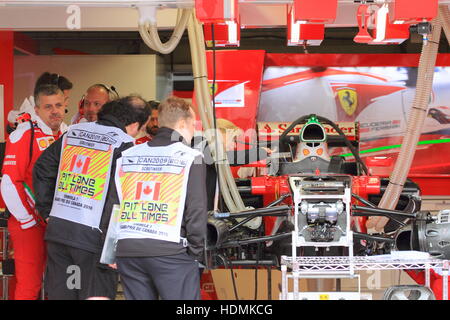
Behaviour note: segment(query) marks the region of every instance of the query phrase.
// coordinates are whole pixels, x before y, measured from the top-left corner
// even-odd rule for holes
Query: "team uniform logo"
[[[356,110],[358,105],[358,95],[356,90],[352,88],[339,88],[337,92],[338,98],[341,106],[345,112],[348,116],[352,116]]]
[[[150,201],[159,201],[160,195],[160,188],[161,182],[149,181],[140,181],[138,182],[137,183],[136,192],[136,196],[135,200]]]
[[[42,137],[44,138],[40,138],[36,139],[38,144],[39,150],[42,151],[48,148],[55,140],[53,137]]]
[[[91,161],[91,158],[87,156],[78,154],[76,154],[72,156],[72,158],[70,167],[69,171],[80,174],[87,174],[88,172],[89,165]]]

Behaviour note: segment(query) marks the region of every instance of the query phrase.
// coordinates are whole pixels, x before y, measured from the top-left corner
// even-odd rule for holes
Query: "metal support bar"
[[[233,260],[229,262],[232,266],[243,266],[241,267],[250,266],[256,266],[256,265],[268,267],[276,267],[277,265],[276,261],[272,260],[258,260],[260,261],[252,260]]]
[[[1,251],[2,260],[4,260],[8,258],[8,233],[7,228],[1,228],[2,236],[2,253]],[[2,300],[8,300],[9,296],[9,277],[5,275],[1,274],[2,280]]]
[[[287,267],[286,265],[282,265],[281,268],[282,277],[281,282],[281,300],[287,300],[288,284],[287,271]]]
[[[408,218],[416,218],[418,214],[414,213],[407,213],[399,211],[379,208],[374,208],[361,206],[353,205],[352,208],[354,211],[352,212],[354,216],[360,216],[358,215],[362,214],[365,216],[369,216],[370,214],[374,214],[381,215],[389,217]]]
[[[245,211],[233,213],[227,212],[220,212],[214,213],[214,218],[219,219],[234,218],[238,218],[252,216],[263,216],[267,215],[269,216],[272,214],[277,214],[288,215],[291,209],[291,206],[287,205],[281,205],[283,206],[279,206],[269,207],[257,209]]]
[[[448,300],[448,277],[450,269],[449,261],[445,261],[444,263],[443,270],[443,295],[442,299],[444,300]]]
[[[268,296],[268,300],[272,300],[272,274],[271,276],[272,269],[269,265],[267,268],[267,284]]]
[[[278,234],[270,236],[265,236],[256,238],[252,238],[241,240],[235,240],[226,242],[221,245],[220,244],[220,248],[234,247],[255,243],[270,241],[278,240],[282,239],[287,238],[292,235],[290,234],[292,233],[280,233],[282,234]]]
[[[357,239],[370,240],[374,241],[383,242],[394,243],[395,241],[395,239],[389,237],[383,236],[376,236],[363,233],[355,232],[353,232],[353,237]]]

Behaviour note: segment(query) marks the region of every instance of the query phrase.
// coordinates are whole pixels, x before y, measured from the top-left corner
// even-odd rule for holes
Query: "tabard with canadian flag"
[[[157,201],[159,200],[160,192],[160,187],[161,183],[160,182],[150,181],[139,181],[138,183],[137,181],[136,195],[136,199],[134,200],[149,201]]]
[[[74,154],[72,158],[70,167],[70,171],[76,173],[83,174],[87,174],[91,158],[87,156],[78,154]]]
[[[62,145],[54,198],[50,216],[66,220],[100,230],[100,222],[103,214],[105,201],[107,197],[113,160],[115,152],[123,143],[130,143],[135,140],[118,127],[105,126],[93,123],[82,123],[70,126],[67,133],[62,137]]]
[[[151,147],[146,144],[139,144],[122,152],[122,156],[117,161],[115,178],[117,190],[120,201],[120,212],[117,224],[117,239],[153,239],[179,243],[185,205],[187,186],[190,168],[196,157],[202,157],[201,153],[179,142],[165,146]]]

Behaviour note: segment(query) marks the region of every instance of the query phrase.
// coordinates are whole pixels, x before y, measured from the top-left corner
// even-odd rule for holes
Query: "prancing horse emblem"
[[[358,101],[358,96],[356,90],[352,88],[342,88],[337,91],[339,101],[341,106],[348,116],[352,116],[356,110],[357,109]]]

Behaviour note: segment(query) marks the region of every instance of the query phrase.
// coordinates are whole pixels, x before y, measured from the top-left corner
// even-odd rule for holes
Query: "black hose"
[[[329,124],[330,125],[343,137],[344,141],[347,146],[351,151],[351,152],[354,156],[356,161],[360,164],[366,174],[366,175],[370,175],[368,169],[362,160],[359,155],[359,153],[354,147],[348,139],[343,131],[332,121],[324,117],[320,116],[316,116],[317,119],[322,122],[322,121]]]
[[[397,218],[395,217],[402,218],[416,218],[417,214],[415,213],[406,213],[401,211],[391,210],[379,208],[374,208],[362,206],[353,205],[352,207],[353,211],[352,210],[352,215],[357,216],[369,216],[380,215],[388,217]]]
[[[260,242],[273,241],[283,239],[292,236],[292,232],[285,232],[287,233],[282,233],[274,235],[261,237],[244,239],[242,240],[235,240],[226,242],[221,245],[220,244],[220,248],[234,247],[238,247],[242,245],[246,245]]]
[[[268,216],[280,214],[283,215],[287,215],[290,210],[291,210],[291,206],[287,205],[282,205],[284,206],[278,206],[262,208],[234,213],[225,212],[221,213],[214,213],[214,218],[219,219],[238,218],[252,216]]]
[[[366,234],[365,233],[353,232],[353,237],[359,239],[375,241],[382,242],[394,243],[395,241],[395,239],[389,237],[377,236]]]
[[[225,258],[224,256],[224,261],[228,260],[228,263],[226,263],[225,267],[229,267],[230,271],[230,275],[231,275],[232,282],[235,298],[235,300],[239,300],[237,289],[237,288],[234,277],[232,261],[227,257]]]
[[[377,206],[369,201],[356,194],[352,193],[352,197],[356,198],[359,201],[367,206],[371,207],[372,208],[377,208]]]
[[[261,251],[261,247],[262,243],[258,242],[260,243],[257,243],[256,257],[255,272],[255,283],[254,300],[257,300],[258,286],[258,272],[260,256]],[[257,235],[262,236],[263,234],[263,226],[262,224],[259,228],[259,234]]]
[[[283,201],[287,198],[291,196],[290,192],[285,194],[281,195],[280,198],[279,198],[268,205],[267,204],[268,209],[269,207],[273,207],[277,205]]]
[[[255,218],[259,216],[269,215],[270,216],[286,216],[286,213],[279,213],[281,214],[276,213],[274,214],[257,214],[249,217],[244,220],[233,226],[229,229],[229,232],[233,231],[239,227],[250,221]],[[270,208],[275,206],[283,201],[288,197],[292,195],[288,194],[284,194],[279,198],[268,205],[266,208]],[[233,214],[233,218],[235,217]]]
[[[378,216],[382,215],[385,216],[399,224],[400,226],[404,226],[407,225],[403,222],[391,216],[386,215],[384,214],[374,213],[370,213],[359,211],[353,211],[352,214],[352,216],[357,217],[367,217]]]

